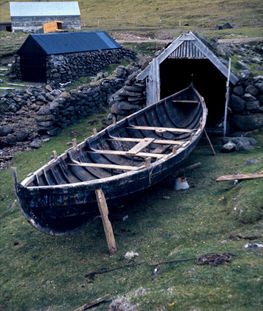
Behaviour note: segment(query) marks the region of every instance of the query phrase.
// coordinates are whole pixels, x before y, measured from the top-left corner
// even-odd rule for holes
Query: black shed
[[[27,81],[46,82],[50,77],[52,80],[52,72],[56,72],[49,69],[56,67],[66,73],[69,67],[76,78],[78,76],[78,70],[81,70],[80,74],[92,72],[90,66],[92,66],[92,62],[87,62],[89,55],[96,53],[96,52],[102,54],[109,51],[120,49],[121,47],[116,41],[105,32],[66,32],[62,33],[34,34],[29,35],[17,53],[19,55],[20,69],[22,80]],[[93,62],[96,62],[93,56]]]
[[[208,125],[213,127],[223,119],[224,115],[224,111],[226,90],[226,82],[228,74],[228,68],[215,54],[205,42],[192,32],[188,32],[180,36],[175,40],[155,58],[151,62],[137,77],[140,81],[146,79],[147,91],[147,104],[150,105],[186,87],[192,82],[204,98],[206,102],[209,112]],[[230,75],[230,84],[234,85],[239,80],[232,72]]]

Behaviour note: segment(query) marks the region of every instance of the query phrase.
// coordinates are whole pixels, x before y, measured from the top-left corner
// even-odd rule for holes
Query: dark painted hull
[[[32,177],[20,184],[16,184],[16,192],[19,199],[22,212],[32,225],[41,231],[51,234],[57,234],[64,233],[79,227],[98,212],[95,194],[95,189],[102,189],[105,195],[109,207],[119,204],[157,183],[176,170],[180,165],[189,155],[196,146],[202,134],[206,120],[207,112],[204,103],[199,103],[200,107],[194,109],[201,120],[192,120],[190,124],[195,127],[196,135],[191,137],[187,142],[187,137],[183,139],[185,147],[181,147],[177,153],[173,154],[169,152],[162,158],[158,159],[149,166],[142,167],[138,170],[118,173],[106,177],[87,180],[87,181],[57,184],[38,185],[43,177],[40,172],[45,172],[46,181],[54,182],[47,175],[50,166],[53,174],[57,170],[56,166],[58,162],[61,170],[61,163],[59,161],[64,161],[68,165],[68,169],[76,170],[74,164],[69,163],[65,155],[60,160],[59,158],[52,163],[47,165],[45,169],[41,169],[35,174],[38,178]],[[105,130],[91,138],[88,138],[84,145],[80,145],[81,153],[83,146],[92,146],[93,141],[97,143],[96,139],[102,141],[106,134]],[[115,128],[119,126],[118,133],[122,133],[122,125],[124,121],[120,122],[112,126],[106,131],[115,133]],[[98,174],[102,171],[93,171],[89,168],[85,168],[85,172],[89,173]],[[131,120],[135,120],[139,116],[141,112],[133,114]],[[72,153],[75,157],[77,153],[73,149]],[[78,174],[84,174],[83,173],[79,168]],[[145,115],[152,114],[148,110]],[[119,159],[123,161],[127,157]],[[170,136],[167,134],[167,140]],[[56,180],[59,179],[57,174]]]

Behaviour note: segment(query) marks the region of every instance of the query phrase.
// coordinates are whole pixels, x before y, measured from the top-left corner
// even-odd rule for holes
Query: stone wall
[[[118,49],[114,49],[110,50],[87,52],[83,53],[76,53],[60,55],[52,55],[47,58],[47,82],[53,81],[61,83],[66,83],[66,82],[75,80],[80,77],[85,76],[93,76],[95,75],[109,65],[119,63],[122,58],[126,57],[130,59],[135,59],[135,53],[127,49],[122,48]]]
[[[123,48],[118,49],[106,50],[100,51],[96,51],[81,53],[64,54],[58,55],[53,55],[47,56],[46,65],[46,73],[47,83],[51,83],[58,87],[61,84],[76,80],[81,77],[86,76],[95,76],[99,72],[105,69],[109,64],[115,64],[119,63],[122,59],[127,58],[130,60],[135,60],[136,55],[133,51]],[[22,80],[22,76],[20,66],[20,57],[16,54],[14,63],[11,69],[10,78]]]
[[[63,128],[75,122],[79,119],[88,115],[93,112],[100,111],[102,107],[107,107],[109,96],[122,87],[129,71],[123,67],[120,67],[116,72],[116,77],[113,79],[105,78],[97,85],[79,88],[70,92],[62,92],[61,95],[56,98],[39,109],[36,119],[38,127],[38,132],[42,134],[55,135],[58,129]]]
[[[100,73],[89,86],[84,86],[74,90],[68,91],[64,89],[54,89],[49,85],[42,87],[33,87],[21,90],[8,91],[0,97],[0,111],[1,115],[0,126],[0,150],[2,155],[7,154],[8,158],[12,150],[23,150],[28,147],[35,148],[39,147],[44,137],[55,135],[59,129],[63,128],[92,113],[108,108],[108,100],[111,95],[122,87],[129,74],[133,71],[133,67],[127,67],[119,66],[115,71],[112,76],[104,78]]]
[[[230,116],[230,125],[233,130],[244,131],[248,131],[256,129],[263,127],[263,76],[259,76],[257,77],[253,77],[241,79],[233,89],[230,102],[231,115]]]
[[[110,110],[112,120],[117,121],[133,113],[142,108],[146,105],[146,88],[145,81],[136,81],[136,77],[138,73],[138,69],[129,76],[125,82],[124,86],[111,96],[109,100]]]
[[[229,105],[231,111],[229,115],[230,125],[230,130],[235,131],[249,131],[263,127],[263,76],[259,76],[257,77],[245,78],[241,79],[233,89]],[[110,106],[111,118],[115,120],[119,120],[140,109],[146,106],[146,89],[145,82],[136,80],[137,71],[127,78],[124,86],[114,94],[111,97],[109,102]]]

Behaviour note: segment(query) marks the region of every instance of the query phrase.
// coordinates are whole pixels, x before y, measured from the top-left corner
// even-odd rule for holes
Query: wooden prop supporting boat
[[[170,96],[151,106],[145,108],[93,135],[78,145],[74,146],[39,169],[20,183],[16,182],[16,192],[23,213],[30,223],[39,230],[51,234],[61,234],[77,228],[98,212],[95,193],[95,189],[103,189],[109,207],[119,203],[155,184],[176,170],[184,159],[188,156],[198,143],[206,124],[207,110],[203,99],[191,84],[188,88]]]

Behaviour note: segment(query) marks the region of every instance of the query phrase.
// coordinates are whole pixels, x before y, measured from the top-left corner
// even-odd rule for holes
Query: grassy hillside
[[[108,256],[106,243],[100,218],[96,218],[74,234],[56,237],[48,236],[33,229],[22,216],[17,204],[11,204],[15,200],[9,168],[0,172],[0,229],[1,233],[0,246],[0,310],[11,311],[35,310],[40,311],[72,311],[77,307],[107,294],[113,299],[119,295],[124,296],[138,305],[139,311],[190,310],[220,310],[257,311],[262,310],[263,264],[262,249],[245,249],[245,243],[263,243],[262,221],[263,217],[263,179],[244,181],[233,187],[228,183],[216,183],[215,178],[220,175],[241,172],[257,172],[263,169],[263,131],[255,136],[259,143],[253,151],[229,154],[218,153],[216,157],[211,156],[211,151],[207,145],[201,144],[189,158],[188,163],[201,162],[201,166],[186,175],[191,187],[187,192],[175,192],[171,180],[158,185],[135,201],[111,216],[118,249],[117,255]],[[18,154],[11,164],[17,167],[20,179],[46,162],[55,148],[60,154],[66,147],[66,142],[77,136],[78,142],[90,134],[93,126],[100,128],[103,115],[98,115],[86,119],[79,123],[64,130],[57,136],[37,150]],[[217,266],[197,264],[196,257],[212,252],[217,253],[227,252],[233,254],[233,262]],[[161,265],[158,273],[152,278],[153,265],[160,261],[180,260],[171,264]],[[124,254],[132,250],[140,254],[135,260],[135,264],[124,259]],[[88,273],[106,268],[115,270],[108,273],[96,275],[93,279]],[[109,310],[105,304],[95,310]],[[123,266],[127,266],[119,270],[113,269]],[[247,164],[252,159],[254,164]]]
[[[188,24],[192,29],[205,28],[213,28],[218,24],[229,22],[235,24],[236,28],[251,27],[261,27],[263,24],[262,0],[233,0],[229,1],[225,0],[187,0],[169,0],[165,1],[161,0],[121,0],[123,1],[115,0],[79,0],[81,12],[82,23],[84,27],[110,29],[168,29],[180,27]],[[9,20],[9,8],[8,1],[4,0],[0,0],[0,21]]]

